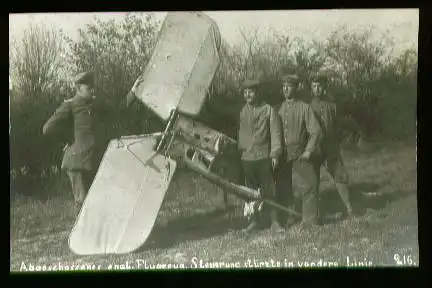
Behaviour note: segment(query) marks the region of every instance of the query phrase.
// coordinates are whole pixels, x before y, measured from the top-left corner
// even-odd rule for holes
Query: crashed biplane
[[[201,12],[173,12],[167,14],[160,31],[155,48],[143,74],[137,79],[130,95],[148,107],[167,123],[165,130],[159,133],[145,135],[127,136],[111,140],[108,146],[91,187],[69,238],[69,246],[74,253],[82,255],[130,253],[142,246],[150,234],[174,173],[178,165],[183,165],[205,177],[210,181],[224,188],[224,193],[229,192],[245,200],[261,200],[279,209],[292,213],[292,211],[269,200],[260,198],[259,192],[236,183],[229,178],[235,168],[231,165],[233,157],[237,157],[237,144],[235,140],[199,122],[196,118],[201,111],[206,98],[207,91],[220,62],[221,37],[217,26],[214,21]]]

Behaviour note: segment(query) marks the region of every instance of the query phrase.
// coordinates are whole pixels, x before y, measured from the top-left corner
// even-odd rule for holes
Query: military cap
[[[242,88],[244,89],[253,88],[257,88],[255,87],[259,86],[260,82],[259,80],[253,79],[246,79],[242,84]]]
[[[283,74],[281,78],[282,82],[287,82],[293,84],[298,84],[300,81],[299,77],[295,74],[285,74],[284,76]]]
[[[73,81],[77,84],[86,84],[92,86],[94,85],[94,75],[93,71],[86,71],[88,72],[83,72],[78,74],[75,78],[75,81]]]
[[[317,74],[313,77],[312,78],[312,83],[318,83],[323,84],[327,83],[328,79],[327,75],[326,75],[323,73],[319,73]]]

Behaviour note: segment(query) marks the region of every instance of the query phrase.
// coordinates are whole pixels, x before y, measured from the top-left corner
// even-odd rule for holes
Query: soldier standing
[[[276,173],[277,181],[277,189],[276,189],[278,201],[282,204],[291,198],[295,210],[302,213],[302,223],[308,225],[315,225],[319,224],[318,198],[320,179],[320,164],[318,156],[319,148],[319,142],[321,137],[322,131],[318,121],[310,105],[299,99],[296,90],[299,83],[299,79],[297,75],[284,75],[282,78],[282,86],[285,99],[278,111],[282,121],[284,146],[284,155]],[[293,191],[292,182],[292,175],[293,169],[298,173],[303,181],[303,193],[298,193]]]
[[[281,148],[282,133],[280,123],[276,110],[268,104],[264,103],[261,93],[257,93],[260,82],[256,80],[246,80],[243,85],[243,92],[246,103],[240,113],[238,144],[241,156],[245,178],[246,186],[255,189],[259,189],[263,197],[273,198],[275,189],[274,185],[273,168],[277,165],[278,159],[281,153]],[[282,229],[277,221],[276,212],[265,205],[263,205],[261,213],[256,212],[251,218],[251,222],[246,230],[249,231],[259,228],[264,228],[264,224],[262,220],[268,220],[270,215],[271,225],[272,229],[281,233]]]
[[[324,100],[325,92],[324,88],[327,82],[325,75],[320,74],[313,78],[311,85],[312,93],[311,107],[315,112],[323,130],[323,136],[321,144],[322,164],[333,179],[337,190],[346,208],[346,211],[349,217],[352,216],[353,210],[349,198],[349,188],[348,190],[349,177],[344,167],[340,152],[337,122],[337,113],[336,104],[328,101]]]
[[[93,101],[94,97],[93,92],[94,80],[94,76],[92,72],[79,73],[75,81],[76,95],[72,98],[64,101],[43,126],[43,133],[48,134],[55,130],[60,125],[70,121],[74,128],[74,140],[71,145],[67,144],[65,148],[61,168],[67,171],[71,184],[76,206],[79,210],[84,201],[87,193],[92,181],[94,165],[94,152],[95,140],[93,112]]]

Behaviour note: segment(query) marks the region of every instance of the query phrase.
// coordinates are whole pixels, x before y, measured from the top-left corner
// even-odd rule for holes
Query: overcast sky
[[[412,46],[417,47],[419,18],[417,9],[385,9],[341,10],[336,9],[332,10],[299,10],[291,11],[287,10],[265,11],[218,11],[204,12],[215,20],[218,25],[223,38],[231,45],[237,44],[242,40],[238,29],[251,30],[258,28],[263,35],[270,29],[277,31],[286,31],[293,36],[300,36],[307,40],[324,38],[339,25],[346,24],[354,29],[367,26],[374,26],[376,30],[376,37],[380,38],[380,33],[388,31],[396,40],[396,44],[401,49]],[[92,22],[94,16],[104,19],[120,19],[127,13],[55,13],[9,14],[9,23],[10,39],[21,37],[26,26],[31,22],[42,22],[62,29],[73,38],[78,37],[78,28],[82,28],[86,24]],[[165,12],[155,12],[154,17],[162,22],[166,14]]]

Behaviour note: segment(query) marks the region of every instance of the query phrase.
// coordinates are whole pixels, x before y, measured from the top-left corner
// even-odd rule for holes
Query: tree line
[[[96,77],[96,90],[99,97],[103,128],[98,136],[103,144],[98,148],[103,152],[109,140],[118,136],[153,132],[163,130],[163,123],[142,104],[126,108],[125,97],[136,79],[144,70],[157,39],[159,23],[146,13],[129,13],[120,21],[98,19],[79,30],[79,39],[72,39],[61,31],[39,24],[30,24],[20,40],[10,44],[10,72],[13,82],[13,88],[10,92],[10,149],[11,179],[31,185],[58,173],[64,143],[55,138],[42,136],[42,125],[64,99],[74,96],[70,78],[79,71],[94,70]],[[372,140],[378,138],[393,141],[415,140],[416,127],[417,50],[407,49],[397,57],[391,57],[389,52],[394,47],[391,38],[382,38],[378,41],[372,41],[372,30],[350,31],[348,27],[340,27],[324,40],[307,43],[303,38],[295,38],[283,33],[270,33],[263,39],[256,30],[249,33],[242,32],[243,43],[230,48],[225,42],[221,49],[221,62],[208,93],[208,100],[200,117],[207,124],[235,138],[238,114],[244,101],[239,84],[247,77],[266,79],[263,89],[269,104],[279,105],[282,95],[278,79],[280,70],[299,74],[303,84],[300,93],[307,95],[311,78],[317,71],[325,71],[329,77],[328,90],[332,100],[336,102],[347,123],[344,135],[345,142],[356,142],[360,139]]]

